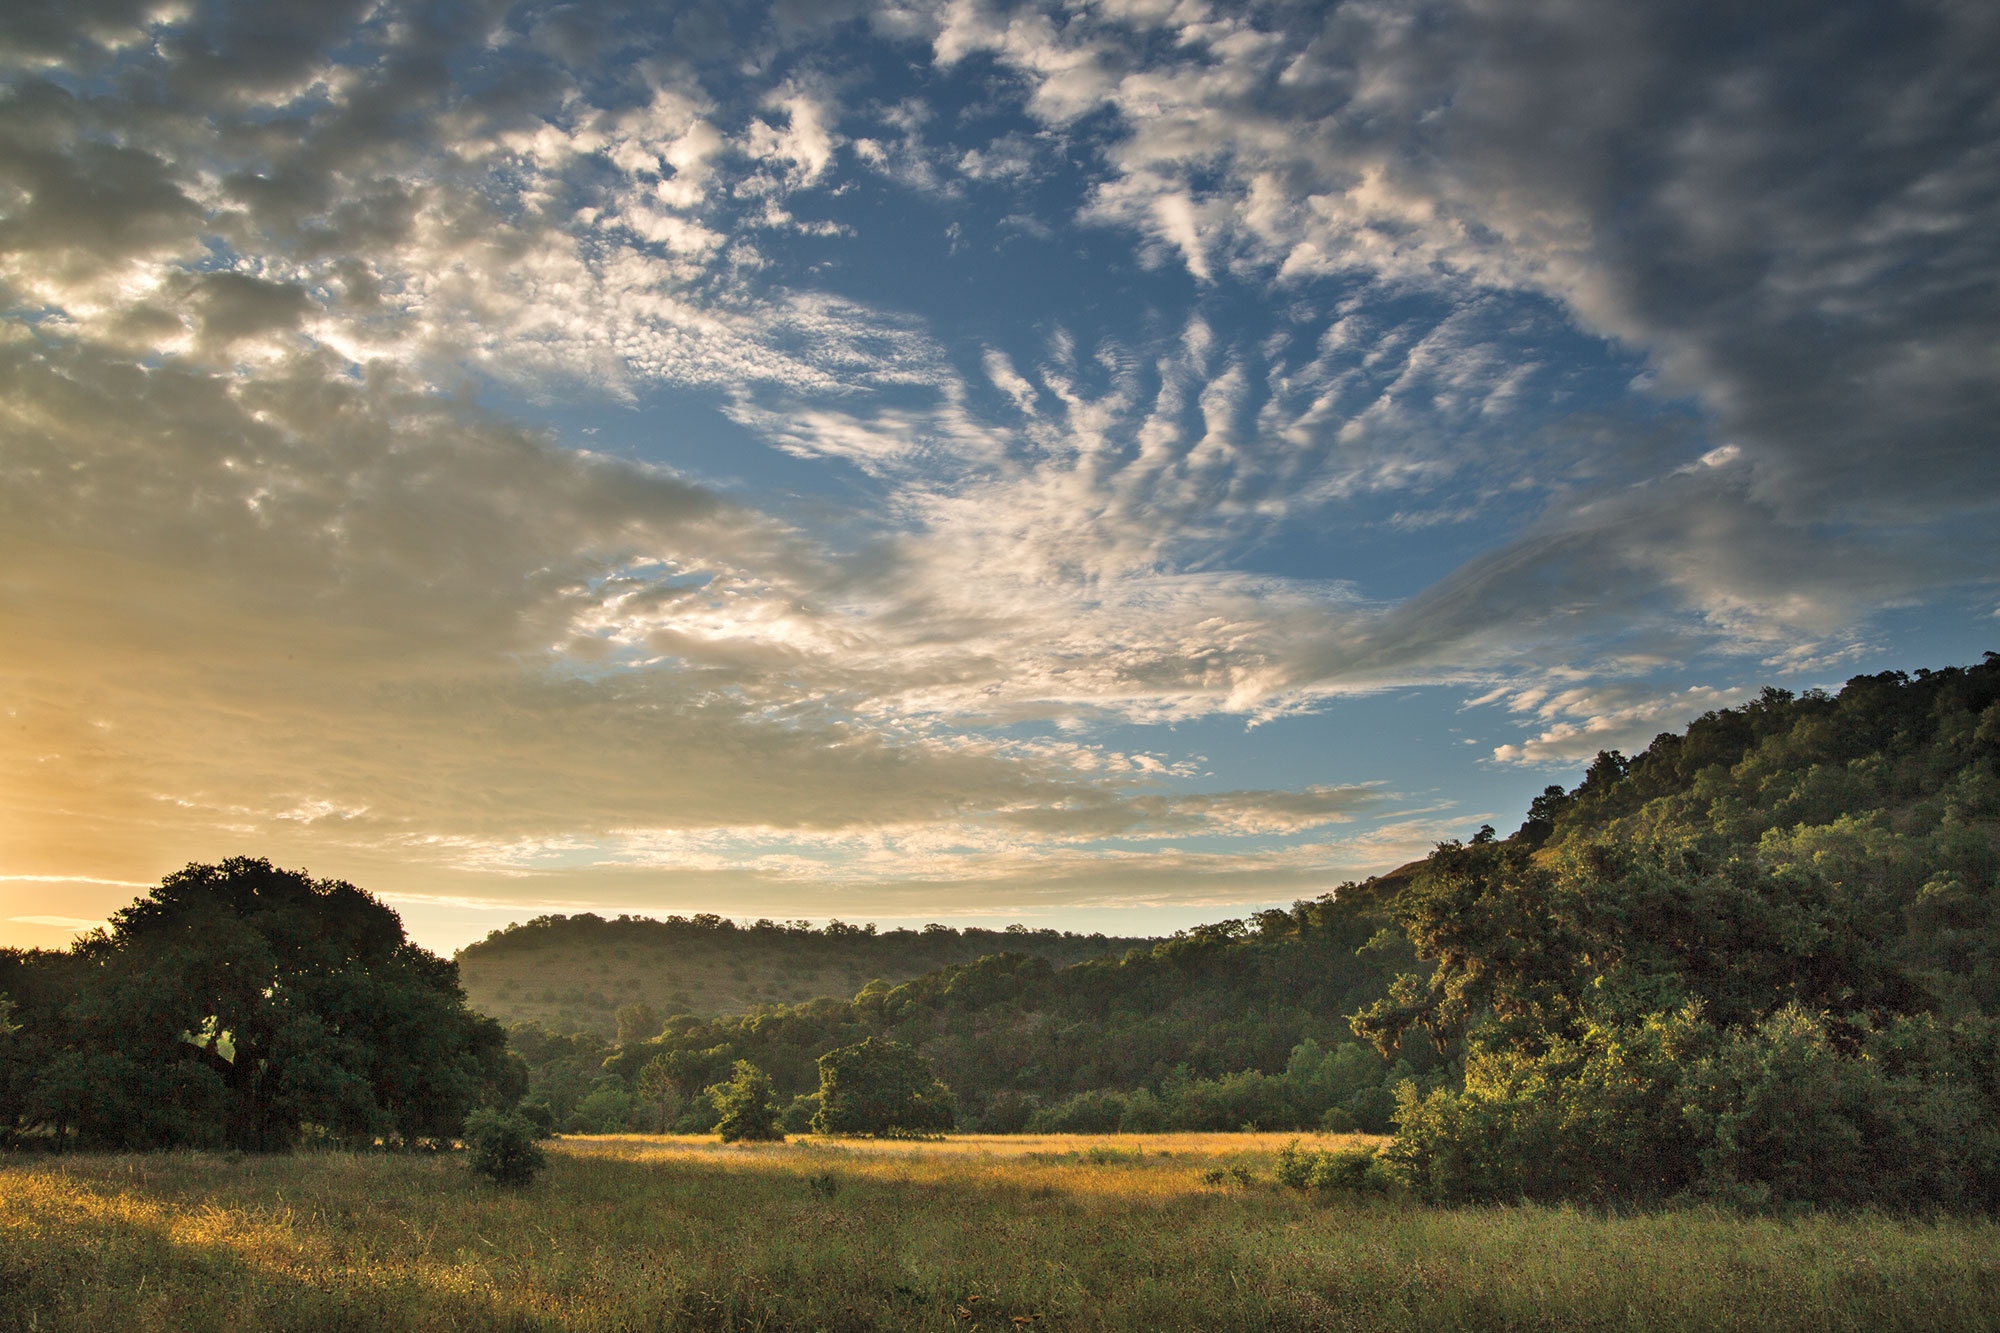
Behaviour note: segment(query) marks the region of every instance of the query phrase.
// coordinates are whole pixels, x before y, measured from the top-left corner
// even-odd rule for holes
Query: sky
[[[1426,0],[1232,6],[1185,0],[567,4],[342,0],[21,0],[0,22],[0,945],[60,947],[184,863],[250,854],[373,890],[438,951],[547,912],[1034,926],[1151,935],[1324,893],[1490,824],[1511,832],[1537,791],[1765,687],[1834,687],[1856,673],[1969,663],[2000,643],[2000,8],[1987,3]]]

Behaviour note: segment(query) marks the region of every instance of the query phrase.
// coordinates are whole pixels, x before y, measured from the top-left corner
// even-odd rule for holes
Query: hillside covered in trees
[[[1484,829],[1394,876],[1065,968],[1015,951],[863,987],[849,1000],[819,999],[727,1019],[682,1017],[622,1042],[517,1024],[511,1038],[534,1070],[530,1099],[573,1128],[699,1127],[710,1114],[699,1092],[741,1058],[753,1062],[805,1111],[817,1054],[875,1035],[915,1045],[953,1089],[967,1127],[1113,1129],[1344,1126],[1400,1130],[1389,1158],[1407,1180],[1431,1197],[1664,1197],[1677,1194],[1991,1205],[2000,1179],[2000,980],[1994,946],[2000,927],[2000,657],[1971,668],[1857,677],[1837,694],[1770,691],[1742,707],[1712,712],[1633,757],[1602,753],[1575,789],[1549,788],[1510,837]]]
[[[817,1088],[816,1057],[875,1035],[919,1048],[958,1098],[961,1125],[1004,1131],[1040,1126],[1106,1130],[1164,1128],[1169,1122],[1159,1098],[1202,1108],[1181,1122],[1200,1129],[1318,1125],[1344,1095],[1376,1090],[1352,1111],[1360,1123],[1385,1126],[1391,1102],[1380,1086],[1392,1066],[1354,1040],[1344,1016],[1379,995],[1412,955],[1387,928],[1387,889],[1376,883],[1243,921],[1223,922],[1063,968],[1026,953],[999,953],[903,981],[871,980],[849,1000],[822,998],[730,1018],[677,1017],[643,1040],[608,1042],[593,1032],[560,1034],[531,1023],[514,1026],[510,1039],[535,1072],[529,1098],[546,1103],[555,1122],[584,1130],[622,1127],[704,1128],[709,1111],[697,1094],[744,1058],[769,1073],[781,1094],[800,1097]],[[1418,1043],[1403,1077],[1434,1069],[1441,1063],[1430,1043]]]
[[[896,982],[998,953],[1020,953],[1060,966],[1121,953],[1152,940],[1012,927],[999,930],[928,925],[919,930],[878,928],[835,921],[816,929],[809,922],[760,920],[745,926],[716,914],[655,918],[584,914],[543,916],[496,931],[454,955],[472,1006],[509,1024],[530,1020],[561,1032],[591,1031],[608,1038],[617,1034],[619,1009],[640,1006],[656,1015],[737,1016],[768,1006],[831,995],[847,997],[873,978]]]

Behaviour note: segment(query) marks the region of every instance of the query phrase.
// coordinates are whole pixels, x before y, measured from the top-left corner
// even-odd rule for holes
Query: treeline
[[[961,1126],[997,1132],[1039,1129],[1387,1128],[1396,1085],[1411,1078],[1430,1086],[1451,1080],[1450,1061],[1427,1041],[1385,1057],[1354,1039],[1344,1016],[1374,998],[1413,956],[1390,928],[1386,905],[1394,884],[1384,880],[1239,920],[1193,929],[1124,953],[1062,967],[1022,953],[998,953],[901,982],[871,981],[850,1000],[824,998],[727,1019],[658,1018],[646,1010],[621,1010],[622,1042],[519,1023],[509,1038],[532,1068],[528,1101],[557,1126],[586,1132],[625,1128],[704,1130],[712,1112],[699,1095],[742,1059],[764,1070],[786,1098],[811,1097],[818,1055],[874,1035],[917,1048],[957,1096]],[[794,1124],[811,1112],[800,1103]]]
[[[545,950],[552,945],[584,944],[593,948],[734,940],[752,948],[759,945],[782,947],[789,956],[820,961],[918,962],[925,970],[998,952],[1026,952],[1063,965],[1151,941],[1010,925],[1001,930],[930,923],[919,929],[899,928],[883,931],[872,923],[852,924],[833,918],[822,928],[805,919],[778,921],[763,917],[745,925],[713,913],[655,918],[623,914],[611,919],[589,913],[547,914],[494,931],[457,953],[461,963]]]
[[[351,884],[310,879],[256,859],[238,858],[216,865],[189,865],[67,950],[0,950],[0,1143],[140,1150],[184,1146],[276,1151],[310,1140],[354,1145],[449,1143],[474,1107],[515,1105],[527,1075],[497,1022],[468,1011],[454,965],[407,942],[396,913]]]
[[[654,918],[586,914],[542,916],[494,933],[457,953],[466,987],[478,1006],[510,1023],[531,1020],[562,1031],[593,1030],[608,1038],[615,1034],[617,1009],[647,1004],[660,1014],[741,1015],[756,1008],[824,996],[849,997],[872,977],[896,982],[1005,951],[1042,957],[1059,967],[1091,958],[1112,957],[1154,941],[1013,926],[1002,929],[957,929],[940,924],[891,931],[834,920],[819,928],[804,920],[737,922],[716,914]]]

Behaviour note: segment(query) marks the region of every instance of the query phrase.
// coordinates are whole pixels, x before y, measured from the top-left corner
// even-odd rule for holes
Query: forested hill
[[[566,1035],[533,1024],[513,1027],[510,1039],[534,1071],[529,1099],[546,1104],[557,1126],[598,1131],[623,1127],[701,1130],[713,1119],[700,1094],[742,1058],[764,1070],[786,1097],[808,1095],[817,1085],[816,1058],[874,1035],[916,1046],[958,1097],[961,1126],[1005,1132],[1030,1127],[1080,1130],[1344,1126],[1387,1127],[1392,1085],[1406,1078],[1449,1079],[1436,1046],[1419,1039],[1405,1057],[1391,1062],[1353,1040],[1345,1017],[1383,993],[1390,978],[1414,960],[1389,927],[1386,888],[1373,882],[1243,920],[1222,922],[1065,967],[1022,952],[998,953],[899,982],[871,981],[849,1000],[822,998],[727,1019],[674,1019],[649,1040],[611,1043],[591,1032]]]
[[[895,982],[1006,951],[1044,959],[1058,967],[1154,944],[1154,940],[1009,927],[1003,930],[929,925],[918,931],[833,922],[818,930],[801,921],[759,921],[746,927],[712,914],[661,919],[623,916],[612,919],[586,914],[545,916],[495,932],[455,955],[472,1007],[508,1023],[533,1020],[557,1031],[593,1031],[607,1037],[616,1035],[619,1009],[642,1005],[651,1011],[649,1033],[661,1019],[685,1013],[707,1018],[826,996],[849,997],[874,978]]]
[[[1771,883],[1771,918],[1738,922],[1761,953],[1777,949],[1784,930],[1804,931],[1822,945],[1853,931],[1852,946],[1878,958],[1885,987],[1912,986],[1942,1013],[2000,1012],[2000,772],[2000,654],[1987,653],[1981,666],[1855,677],[1835,696],[1815,691],[1796,696],[1770,688],[1747,706],[1708,713],[1679,735],[1661,735],[1638,757],[1602,752],[1575,789],[1548,788],[1510,843],[1532,849],[1535,864],[1558,871],[1587,860],[1600,896],[1622,873],[1611,862],[1634,856],[1696,875],[1733,873]],[[1724,929],[1722,900],[1683,904],[1707,914],[1709,931]],[[1691,954],[1674,965],[1681,972],[1698,965]],[[1661,922],[1661,930],[1683,930],[1694,923]]]
[[[1973,668],[1856,677],[1836,696],[1769,691],[1748,706],[1710,714],[1632,759],[1602,753],[1576,790],[1547,790],[1517,835],[1441,846],[1395,903],[1395,918],[1426,968],[1407,972],[1356,1020],[1357,1031],[1383,1047],[1423,1033],[1463,1049],[1463,1086],[1399,1099],[1392,1166],[1432,1199],[1709,1197],[1759,1206],[1775,1201],[1920,1208],[2000,1206],[2000,656]]]

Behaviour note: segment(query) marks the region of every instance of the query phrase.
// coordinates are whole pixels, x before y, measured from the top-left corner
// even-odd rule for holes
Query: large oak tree
[[[61,964],[69,973],[74,995],[36,1045],[50,1057],[33,1078],[20,1118],[89,1143],[128,1148],[214,1144],[251,1150],[283,1149],[311,1130],[348,1142],[439,1140],[455,1136],[475,1105],[517,1100],[526,1078],[497,1023],[468,1011],[454,964],[408,942],[396,913],[354,885],[278,868],[261,859],[237,858],[214,865],[189,865],[113,916],[108,929],[84,938]]]

